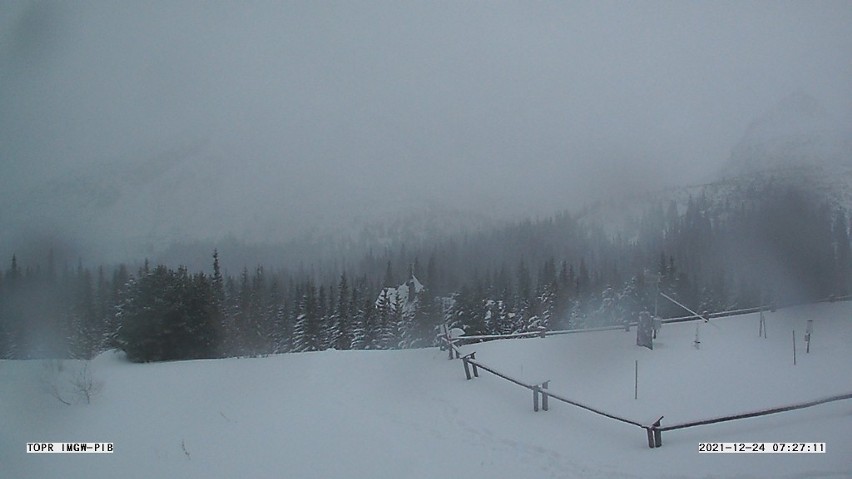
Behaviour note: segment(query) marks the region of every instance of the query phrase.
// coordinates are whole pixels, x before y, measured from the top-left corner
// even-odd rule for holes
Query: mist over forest
[[[117,346],[139,361],[334,349],[383,349],[431,346],[438,324],[460,327],[472,334],[589,327],[632,321],[643,310],[669,317],[683,312],[654,302],[658,289],[701,312],[828,299],[850,293],[849,209],[852,204],[852,8],[846,3],[641,3],[571,2],[566,4],[345,2],[145,3],[9,1],[0,9],[0,358],[87,357]]]

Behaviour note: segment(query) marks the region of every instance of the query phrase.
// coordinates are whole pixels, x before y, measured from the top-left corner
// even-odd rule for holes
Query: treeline
[[[52,267],[20,269],[15,256],[0,282],[0,357],[19,359],[54,357],[89,358],[112,347],[124,350],[133,362],[262,355],[335,349],[387,349],[430,346],[434,343],[435,329],[442,320],[435,298],[415,278],[411,283],[411,294],[370,284],[365,275],[352,281],[344,272],[336,285],[317,285],[312,278],[298,279],[283,273],[268,274],[261,266],[250,273],[246,268],[239,277],[223,276],[218,266],[218,253],[213,253],[213,274],[191,273],[185,268],[151,267],[147,263],[132,275],[125,266],[118,266],[108,278],[102,267],[94,274],[82,265],[56,273]]]
[[[49,255],[42,265],[21,267],[14,256],[8,269],[0,274],[0,358],[68,357],[87,358],[110,347],[124,349],[132,361],[149,361],[258,355],[331,349],[387,349],[432,346],[439,324],[462,328],[469,334],[503,334],[544,328],[565,329],[631,322],[643,309],[667,318],[685,312],[657,294],[659,290],[700,312],[807,301],[849,293],[852,264],[846,211],[821,204],[796,189],[769,186],[745,195],[710,198],[702,193],[683,202],[653,203],[626,228],[614,233],[566,214],[446,239],[422,242],[415,249],[399,245],[351,259],[312,266],[311,270],[272,270],[260,266],[234,275],[222,272],[215,251],[205,273],[145,264],[132,273],[127,267],[57,267]]]

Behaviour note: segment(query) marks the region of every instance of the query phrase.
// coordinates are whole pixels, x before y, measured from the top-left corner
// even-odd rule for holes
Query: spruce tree
[[[211,284],[202,273],[191,277],[184,267],[173,272],[164,266],[157,266],[144,276],[130,282],[118,311],[119,327],[116,340],[120,348],[126,352],[129,360],[136,362],[158,361],[216,357],[219,347],[219,333],[211,308],[213,297]]]
[[[91,275],[88,269],[84,270],[80,269],[77,273],[76,279],[75,303],[70,311],[71,337],[69,338],[70,356],[76,359],[91,359],[95,354],[99,346],[102,333],[99,329],[99,323],[96,311],[94,293]]]
[[[375,302],[370,295],[365,293],[363,297],[360,326],[360,346],[364,349],[372,349],[370,350],[380,349],[381,336],[380,321],[378,318],[378,310]]]
[[[437,328],[439,324],[439,316],[435,302],[435,298],[430,294],[428,287],[425,287],[417,293],[412,315],[412,323],[410,339],[409,343],[407,347],[416,348],[433,346],[437,333]]]
[[[389,349],[393,337],[392,328],[394,327],[393,322],[395,312],[392,309],[396,306],[392,301],[391,293],[388,287],[383,288],[375,305],[377,321],[377,330],[375,333],[377,337],[376,349]]]
[[[344,271],[341,275],[337,293],[337,302],[333,319],[333,327],[330,335],[332,347],[338,350],[346,350],[352,348],[353,336],[353,331],[351,305],[352,299],[346,274]]]
[[[315,285],[312,281],[308,281],[304,287],[304,292],[299,307],[299,313],[296,319],[296,324],[294,334],[294,351],[298,352],[317,351],[321,350],[322,346],[322,327],[318,304],[317,289]]]

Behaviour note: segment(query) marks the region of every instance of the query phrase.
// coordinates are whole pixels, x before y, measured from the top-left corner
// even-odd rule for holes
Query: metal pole
[[[639,359],[635,360],[635,372],[634,391],[634,400],[638,399],[638,360]]]
[[[795,330],[793,330],[792,339],[793,337],[793,362],[794,366],[797,364],[796,359],[796,347],[795,334]]]
[[[805,336],[806,344],[806,354],[809,354],[810,345],[812,332],[813,332],[813,320],[809,319],[807,322],[806,332]]]

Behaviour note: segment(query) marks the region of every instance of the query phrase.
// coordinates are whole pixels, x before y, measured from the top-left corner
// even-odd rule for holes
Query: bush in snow
[[[56,399],[64,404],[69,405],[85,401],[86,404],[90,404],[94,397],[102,390],[103,382],[95,378],[90,367],[89,361],[85,361],[78,367],[70,366],[67,361],[54,359],[43,361],[42,384],[46,392]]]

